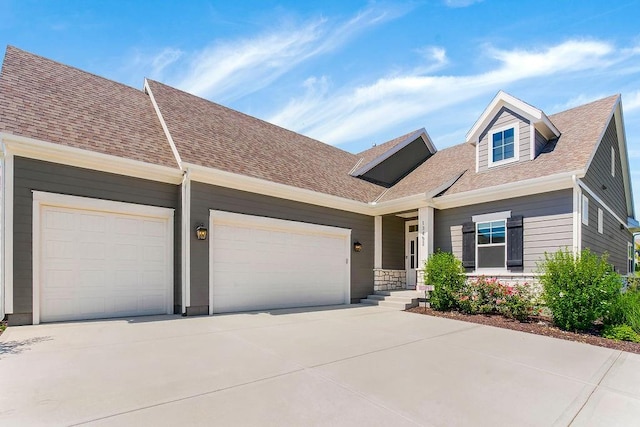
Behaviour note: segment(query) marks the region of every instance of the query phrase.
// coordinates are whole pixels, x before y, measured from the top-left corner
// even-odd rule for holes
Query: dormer
[[[559,137],[560,133],[543,111],[536,108],[500,90],[466,136],[466,142],[476,146],[476,172],[481,172],[512,163],[528,161],[535,159],[547,142]]]
[[[350,175],[387,187],[392,186],[415,169],[435,153],[436,149],[431,139],[424,128],[420,129],[371,148],[358,154],[359,158],[358,162],[350,173]]]

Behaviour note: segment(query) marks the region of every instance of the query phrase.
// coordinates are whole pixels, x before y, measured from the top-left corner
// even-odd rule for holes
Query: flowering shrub
[[[475,280],[468,281],[458,294],[458,305],[461,311],[470,314],[485,314],[498,313],[510,318],[514,318],[518,320],[523,321],[532,315],[538,314],[537,304],[530,286],[526,283],[522,285],[518,284],[512,286],[500,283],[497,279],[491,278],[487,278],[482,276]]]
[[[567,250],[560,250],[553,254],[545,254],[545,260],[540,266],[542,273],[541,279],[544,300],[553,315],[554,323],[559,327],[566,330],[588,330],[593,326],[593,322],[608,313],[620,292],[622,282],[620,276],[614,272],[612,267],[607,261],[607,255],[600,257],[586,249],[577,257]]]

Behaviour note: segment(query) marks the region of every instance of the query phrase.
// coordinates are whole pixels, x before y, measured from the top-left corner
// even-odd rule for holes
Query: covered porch
[[[418,209],[379,216],[375,217],[374,277],[374,291],[390,291],[403,289],[414,290],[424,290],[424,268],[425,262],[434,250],[434,207],[422,207]]]

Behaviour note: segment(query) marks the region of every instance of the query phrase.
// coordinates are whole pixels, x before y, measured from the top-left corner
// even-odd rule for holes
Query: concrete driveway
[[[400,312],[373,306],[344,306],[192,318],[167,316],[13,327],[0,337],[0,425],[262,425],[393,425],[471,426],[632,425],[640,424],[640,356],[603,348],[456,321]]]

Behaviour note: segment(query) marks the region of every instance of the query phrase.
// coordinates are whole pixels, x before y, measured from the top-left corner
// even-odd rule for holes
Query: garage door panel
[[[88,210],[80,208],[41,205],[39,240],[41,247],[39,263],[39,316],[42,321],[56,321],[167,313],[172,305],[173,289],[172,266],[167,258],[172,251],[171,227],[172,215],[167,208],[162,213],[167,216],[163,218],[146,217],[125,212]]]
[[[349,267],[347,263],[350,238],[350,231],[334,227],[318,226],[290,221],[263,218],[246,215],[224,213],[218,217],[214,211],[211,222],[210,251],[212,272],[211,279],[211,302],[214,312],[224,312],[334,304],[341,304],[348,300]]]

